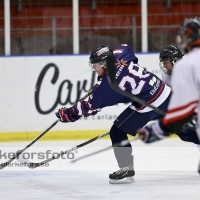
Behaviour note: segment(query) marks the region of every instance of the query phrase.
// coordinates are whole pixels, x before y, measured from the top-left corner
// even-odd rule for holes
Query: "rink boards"
[[[0,141],[30,140],[35,137],[53,123],[56,119],[55,112],[62,107],[69,107],[72,105],[85,95],[96,81],[96,74],[89,69],[88,60],[89,55],[70,55],[62,56],[24,56],[0,57],[0,115]],[[47,134],[42,138],[46,140],[67,139],[79,139],[90,138],[104,132],[108,131],[115,119],[128,105],[122,104],[105,108],[95,116],[87,118],[83,118],[77,122],[73,123],[59,123]],[[136,54],[139,59],[139,64],[160,77],[161,73],[159,66],[159,56],[156,52],[152,54]]]

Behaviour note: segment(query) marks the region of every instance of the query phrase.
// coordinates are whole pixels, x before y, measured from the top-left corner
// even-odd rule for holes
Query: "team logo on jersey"
[[[122,66],[127,66],[128,64],[126,63],[128,62],[122,59],[120,60],[117,59],[117,63],[115,65],[118,67],[116,68],[120,68]]]
[[[152,86],[156,83],[157,79],[153,76],[153,77],[149,82],[150,85]]]
[[[153,88],[150,92],[151,95],[155,95],[154,94],[158,89],[160,86],[160,80],[159,79],[155,79],[157,78],[153,76],[151,80],[149,82],[149,86],[150,84]]]

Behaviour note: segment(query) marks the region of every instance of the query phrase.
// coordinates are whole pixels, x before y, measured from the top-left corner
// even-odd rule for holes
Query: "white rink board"
[[[85,90],[89,90],[93,82],[92,79],[92,72],[88,66],[88,59],[89,55],[83,55],[75,56],[71,55],[65,56],[38,56],[16,57],[0,57],[0,126],[0,132],[21,132],[42,131],[56,120],[55,113],[58,109],[64,106],[64,103],[68,96],[73,103],[77,100],[78,83],[80,84],[80,89],[85,82]],[[86,119],[82,119],[75,123],[65,124],[60,124],[53,129],[57,131],[68,130],[101,130],[109,129],[113,122],[116,116],[120,114],[127,105],[122,104],[116,106],[105,108],[98,114],[96,116]],[[160,76],[161,73],[159,69],[159,56],[156,52],[155,54],[135,54],[138,56],[140,65]],[[46,72],[41,82],[40,86],[39,98],[36,97],[36,91],[39,91],[36,87],[37,82],[42,70],[44,70],[45,66],[51,67]],[[58,92],[59,88],[64,81],[63,87],[60,93],[60,98],[63,105],[58,102],[55,104],[57,98],[59,97]],[[56,68],[59,73],[55,79],[55,83],[51,82],[55,74]],[[43,113],[40,112],[36,107],[36,101],[39,102],[39,106]],[[80,97],[84,96],[86,93],[84,90],[80,92]],[[68,102],[65,106],[69,107],[71,106]],[[71,85],[71,95],[70,92],[69,85]],[[96,82],[96,77],[94,77]]]

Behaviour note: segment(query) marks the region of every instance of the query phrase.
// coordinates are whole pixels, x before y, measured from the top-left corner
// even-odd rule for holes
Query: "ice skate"
[[[109,179],[109,183],[114,184],[130,183],[132,183],[134,180],[133,176],[135,175],[135,172],[133,168],[131,167],[126,167],[122,168],[119,170],[109,175],[110,181]]]

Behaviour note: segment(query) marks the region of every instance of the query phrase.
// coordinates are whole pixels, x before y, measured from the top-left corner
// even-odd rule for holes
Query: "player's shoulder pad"
[[[117,60],[119,61],[124,60],[122,61],[128,62],[132,61],[136,64],[138,63],[138,59],[135,55],[131,47],[126,44],[120,44],[122,45],[118,45],[113,52],[114,55]]]

